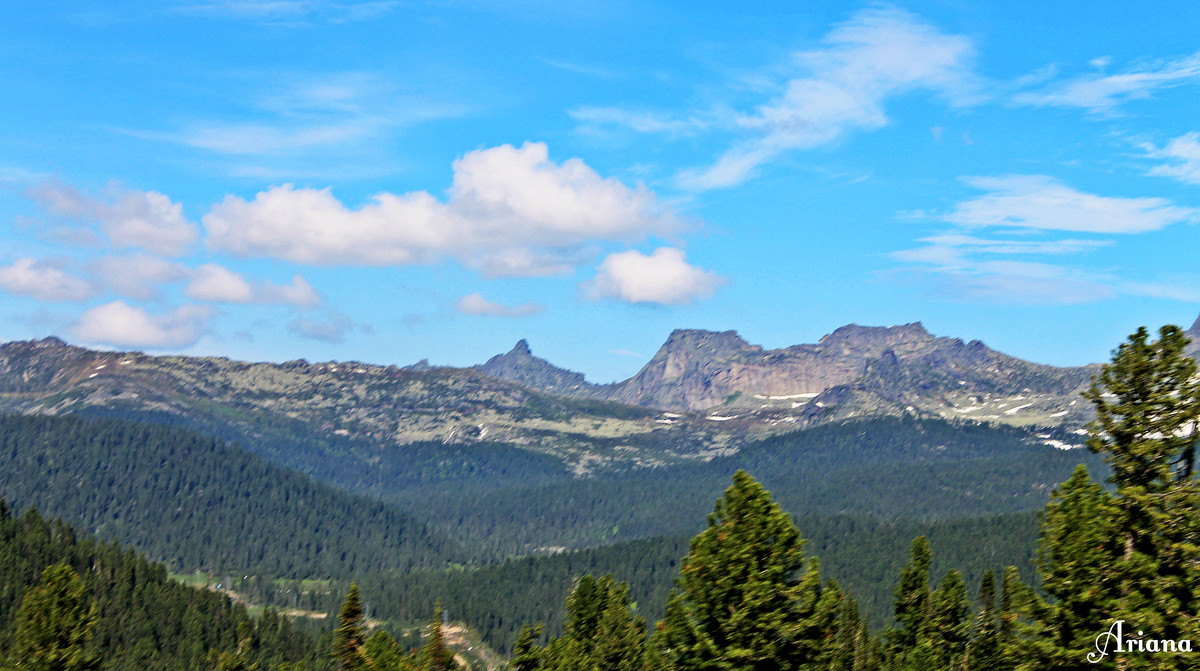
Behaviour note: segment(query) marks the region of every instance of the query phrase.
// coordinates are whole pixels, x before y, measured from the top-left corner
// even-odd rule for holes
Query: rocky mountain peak
[[[925,329],[920,321],[902,325],[887,327],[862,326],[855,324],[846,325],[821,338],[820,343],[824,345],[845,344],[863,346],[887,346],[904,343],[919,343],[933,340],[935,336]]]
[[[527,340],[521,338],[508,353],[494,356],[475,369],[489,376],[518,383],[536,389],[563,394],[575,394],[584,393],[594,385],[587,383],[583,374],[557,367],[543,359],[533,356]]]
[[[508,353],[508,356],[532,356],[531,350],[526,339],[520,339]]]
[[[693,353],[699,351],[710,357],[719,357],[730,356],[749,351],[761,351],[762,347],[751,345],[734,330],[730,330],[718,332],[699,329],[675,329],[659,350],[659,354],[682,353]]]

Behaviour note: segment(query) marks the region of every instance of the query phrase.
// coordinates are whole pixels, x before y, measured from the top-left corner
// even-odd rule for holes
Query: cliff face
[[[836,385],[848,383],[862,376],[868,363],[892,348],[907,352],[934,338],[919,323],[895,327],[862,327],[854,325],[841,328],[814,345],[799,345],[777,350],[767,350],[748,343],[733,331],[719,333],[695,330],[676,330],[637,375],[610,388],[609,398],[631,404],[696,411],[723,404],[737,393],[773,397],[814,395]]]
[[[1075,401],[1095,370],[1094,366],[1062,368],[1029,362],[994,351],[981,342],[933,336],[919,322],[891,327],[843,326],[816,342],[771,350],[749,343],[733,331],[675,330],[646,365],[630,379],[604,386],[587,384],[579,374],[557,368],[531,355],[523,341],[510,353],[495,357],[479,369],[483,372],[550,392],[612,401],[677,412],[713,412],[723,416],[749,412],[782,414],[783,420],[802,423],[873,414],[895,414],[916,410],[952,417],[965,417],[1023,423],[1076,423],[1085,421],[1088,407]]]

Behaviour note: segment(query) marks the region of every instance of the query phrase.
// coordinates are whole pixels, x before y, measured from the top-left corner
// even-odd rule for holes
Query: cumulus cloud
[[[201,265],[192,272],[191,281],[183,291],[187,297],[197,301],[251,304],[282,304],[309,307],[319,305],[321,300],[314,288],[299,274],[295,275],[290,285],[277,285],[266,283],[251,283],[241,275],[218,264],[211,263]]]
[[[944,221],[970,227],[998,226],[1096,233],[1138,233],[1160,229],[1175,223],[1198,220],[1200,210],[1176,206],[1170,200],[1149,197],[1137,198],[1106,197],[1078,191],[1051,177],[1039,175],[1011,175],[1000,177],[971,177],[964,180],[968,185],[989,192],[958,204],[954,211],[944,216]]]
[[[1156,166],[1150,170],[1150,174],[1169,177],[1191,184],[1200,184],[1200,134],[1193,132],[1173,139],[1163,148],[1147,147],[1149,158],[1167,159],[1168,163]]]
[[[721,156],[712,167],[682,172],[678,180],[684,188],[707,189],[736,185],[749,177],[756,168],[788,150],[811,148],[837,141],[850,132],[879,129],[889,122],[883,105],[889,98],[914,90],[929,90],[946,98],[953,104],[966,104],[976,100],[977,80],[971,69],[974,45],[964,36],[947,35],[909,13],[894,8],[880,7],[861,11],[852,20],[834,29],[823,39],[824,49],[795,54],[795,61],[803,75],[788,81],[781,95],[737,119],[737,126],[750,137]]]
[[[1116,74],[1090,73],[1062,81],[1055,81],[1035,91],[1025,91],[1014,96],[1014,101],[1019,104],[1034,106],[1049,106],[1082,108],[1098,114],[1114,114],[1119,106],[1131,100],[1147,98],[1156,90],[1200,81],[1200,52],[1190,56],[1172,61],[1143,64]],[[1100,61],[1097,65],[1106,66],[1109,61]]]
[[[471,315],[479,315],[505,317],[523,317],[535,315],[543,311],[543,306],[531,302],[527,302],[517,306],[508,306],[489,301],[477,292],[461,297],[456,304],[456,309],[461,313]]]
[[[312,265],[401,265],[427,263],[449,256],[493,276],[532,276],[565,272],[577,262],[580,246],[596,240],[634,240],[650,234],[668,234],[678,229],[678,221],[642,186],[630,188],[615,178],[603,178],[579,159],[551,162],[545,143],[527,143],[519,148],[507,145],[470,152],[454,163],[454,178],[445,202],[424,191],[397,195],[383,192],[356,210],[345,206],[327,189],[298,189],[286,184],[258,193],[251,202],[230,195],[202,218],[212,247],[243,256],[268,256]]]
[[[70,329],[73,335],[84,342],[105,344],[124,347],[143,347],[155,349],[184,347],[194,344],[208,329],[209,322],[214,313],[211,308],[192,305],[183,305],[168,313],[154,315],[118,300],[86,310]]]
[[[583,285],[584,293],[592,299],[611,298],[632,304],[645,303],[668,305],[690,304],[697,300],[711,296],[726,280],[720,276],[687,263],[685,254],[682,250],[666,247],[657,249],[649,256],[633,250],[611,254],[605,258],[596,277]]]
[[[12,265],[0,266],[0,288],[13,294],[22,295],[45,301],[83,301],[95,294],[95,290],[90,282],[65,272],[60,264],[28,258],[19,258]]]
[[[72,226],[97,227],[116,248],[141,248],[161,255],[176,256],[183,254],[198,238],[198,229],[182,215],[182,205],[172,202],[166,195],[153,191],[140,191],[111,186],[99,197],[84,193],[60,181],[49,180],[30,189],[26,192],[47,214],[63,219]]]
[[[167,284],[183,280],[189,275],[189,270],[183,264],[165,260],[155,256],[140,253],[126,256],[107,256],[99,259],[90,265],[91,272],[110,290],[127,297],[142,300],[157,299],[161,297],[161,285]]]

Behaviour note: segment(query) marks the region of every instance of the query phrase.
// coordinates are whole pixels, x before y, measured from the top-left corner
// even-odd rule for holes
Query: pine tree
[[[655,637],[655,661],[663,668],[689,670],[795,669],[816,659],[824,642],[805,639],[802,633],[819,597],[805,578],[804,539],[791,521],[759,483],[740,470],[708,519],[708,528],[692,540],[663,624]]]
[[[366,637],[366,624],[364,619],[362,603],[357,583],[352,583],[339,612],[339,626],[334,632],[332,657],[338,662],[338,671],[364,671],[370,667],[363,647]]]
[[[9,653],[9,666],[22,671],[91,671],[99,668],[101,660],[86,649],[99,618],[95,604],[88,605],[83,581],[75,571],[65,564],[59,563],[46,568],[42,573],[40,584],[26,593],[17,612],[15,634]]]
[[[445,612],[439,604],[427,629],[426,641],[418,654],[418,667],[420,671],[453,671],[458,668],[452,653],[446,645],[443,629]]]

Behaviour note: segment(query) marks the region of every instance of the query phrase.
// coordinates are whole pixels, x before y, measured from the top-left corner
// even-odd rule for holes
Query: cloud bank
[[[603,178],[579,159],[551,162],[545,143],[527,143],[519,148],[507,145],[470,152],[454,163],[454,178],[445,202],[422,190],[401,195],[382,193],[355,210],[346,206],[327,189],[299,189],[286,185],[259,192],[251,202],[230,195],[202,218],[210,247],[238,255],[274,257],[308,265],[403,265],[431,263],[446,257],[456,259],[490,277],[563,274],[579,263],[579,249],[590,242],[635,240],[650,235],[667,235],[680,229],[676,218],[642,186],[630,187],[613,178]]]

